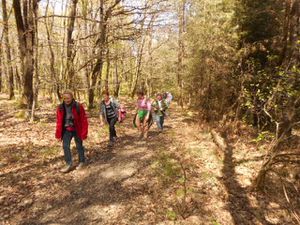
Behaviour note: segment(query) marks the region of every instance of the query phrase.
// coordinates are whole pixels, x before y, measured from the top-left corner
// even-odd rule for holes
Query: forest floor
[[[128,116],[123,124],[117,125],[118,143],[111,149],[107,148],[108,127],[100,128],[97,111],[89,112],[89,137],[84,143],[88,160],[88,166],[81,171],[76,170],[64,175],[58,171],[64,166],[61,143],[54,139],[55,123],[55,106],[45,100],[37,112],[38,122],[30,123],[23,120],[24,113],[15,107],[15,101],[8,101],[4,95],[0,95],[0,224],[39,224],[68,224],[73,225],[108,224],[203,224],[218,225],[283,224],[294,224],[293,218],[287,213],[285,199],[275,188],[268,190],[268,195],[251,192],[251,183],[261,165],[263,153],[252,140],[242,140],[238,137],[230,142],[231,148],[226,152],[222,152],[214,142],[209,128],[196,122],[194,114],[188,111],[182,112],[175,104],[171,105],[170,114],[165,123],[166,127],[163,133],[158,133],[155,124],[151,128],[148,140],[139,140],[136,129],[132,126],[133,109],[127,101]],[[73,160],[77,160],[76,150],[73,143]]]

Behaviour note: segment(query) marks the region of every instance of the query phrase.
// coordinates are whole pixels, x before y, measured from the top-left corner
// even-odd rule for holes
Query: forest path
[[[162,134],[158,133],[155,124],[151,128],[148,140],[138,140],[137,135],[137,130],[132,127],[133,110],[129,110],[128,116],[123,124],[117,125],[119,140],[112,150],[106,147],[108,134],[107,127],[100,129],[96,111],[90,115],[89,124],[89,138],[84,142],[89,163],[87,167],[81,171],[75,170],[67,174],[60,174],[59,169],[63,166],[62,145],[54,140],[55,118],[55,112],[48,103],[41,107],[37,113],[39,121],[30,125],[23,121],[21,113],[13,107],[13,101],[8,101],[1,95],[0,104],[1,129],[0,134],[0,151],[2,156],[0,164],[0,180],[1,184],[0,195],[0,216],[3,224],[108,224],[268,224],[261,217],[259,208],[253,208],[250,204],[244,185],[249,185],[249,179],[242,174],[237,178],[234,169],[234,158],[232,151],[228,153],[223,161],[218,155],[218,149],[211,136],[209,130],[200,128],[195,122],[193,112],[182,113],[173,103],[170,110],[170,115],[165,122],[166,128]],[[74,162],[77,160],[77,152],[73,149]]]

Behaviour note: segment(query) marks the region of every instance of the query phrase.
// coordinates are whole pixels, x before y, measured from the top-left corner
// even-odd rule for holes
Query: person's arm
[[[120,105],[117,99],[113,99],[112,101],[116,108],[117,109],[121,108],[120,107]]]
[[[162,101],[162,105],[163,111],[164,111],[168,109],[168,105],[166,101],[164,100]]]
[[[136,111],[135,109],[136,113],[137,113],[139,109],[139,100],[137,100],[136,105]]]
[[[103,120],[104,114],[103,107],[103,103],[100,103],[100,111],[99,116],[100,122],[100,126],[103,126],[104,124],[104,118]]]
[[[80,115],[82,123],[82,138],[83,140],[87,138],[88,132],[88,122],[85,110],[83,106],[81,104],[80,107]]]
[[[155,110],[157,110],[158,109],[158,105],[156,101],[153,101],[152,106],[154,109]]]
[[[63,127],[62,120],[64,118],[60,118],[62,117],[59,107],[57,107],[56,112],[56,127],[55,138],[59,141],[63,140],[62,139],[62,131]]]
[[[151,108],[151,104],[150,100],[147,100],[147,104],[146,102],[147,106],[147,114],[145,118],[146,121],[148,121],[150,116],[151,110],[152,106]]]

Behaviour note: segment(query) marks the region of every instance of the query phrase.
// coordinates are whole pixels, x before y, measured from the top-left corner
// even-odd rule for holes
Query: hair
[[[158,97],[159,96],[163,97],[162,93],[157,93],[156,96]]]
[[[73,98],[73,94],[72,90],[68,89],[66,89],[63,93],[63,95],[68,94]]]
[[[141,95],[144,96],[145,94],[146,93],[142,90],[140,90],[136,92],[137,95]]]
[[[102,93],[102,95],[106,95],[109,96],[109,92],[106,90],[105,89]]]

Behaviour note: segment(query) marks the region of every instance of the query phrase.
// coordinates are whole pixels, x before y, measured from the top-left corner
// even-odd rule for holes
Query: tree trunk
[[[72,2],[68,18],[69,18],[68,24],[67,35],[67,69],[66,67],[67,73],[67,88],[72,89],[74,89],[74,74],[75,76],[74,62],[75,54],[76,54],[74,50],[74,40],[72,36],[74,29],[75,20],[76,14],[76,9],[78,1],[79,0],[72,0]]]
[[[99,26],[100,34],[96,42],[96,47],[98,50],[97,60],[92,72],[92,86],[90,90],[89,91],[89,108],[93,108],[94,106],[94,94],[96,87],[97,82],[97,78],[99,78],[98,81],[98,88],[101,89],[101,79],[103,66],[104,58],[104,52],[107,47],[107,28],[108,22],[112,15],[112,10],[122,1],[120,0],[115,0],[113,4],[104,11],[104,0],[100,0],[100,21]]]
[[[149,37],[148,50],[149,58],[148,63],[150,68],[149,69],[149,74],[146,79],[146,80],[147,91],[150,97],[152,94],[152,80],[154,77],[154,67],[153,56],[152,51],[153,51],[152,47],[153,37],[153,28],[151,23],[150,27],[151,26],[149,30]]]
[[[290,22],[290,14],[291,4],[291,0],[286,0],[285,3],[285,13],[283,29],[283,34],[282,43],[283,47],[280,56],[279,61],[279,65],[282,65],[286,56],[288,48],[288,37]]]
[[[7,0],[2,0],[3,18],[3,23],[4,27],[3,30],[4,36],[4,40],[6,51],[6,56],[8,68],[7,67],[8,75],[8,85],[9,99],[13,99],[14,97],[14,81],[12,63],[11,50],[9,38],[8,16],[7,12],[6,1]]]
[[[108,47],[107,45],[106,58],[106,70],[105,85],[105,91],[109,92],[109,83],[110,67],[110,52]]]
[[[52,81],[54,84],[51,88],[56,94],[58,102],[59,100],[60,102],[60,96],[59,83],[57,78],[57,74],[55,68],[55,55],[52,46],[51,36],[50,31],[49,25],[47,20],[45,16],[45,24],[47,36],[47,38],[50,54],[50,70]],[[48,14],[49,0],[48,0],[46,8],[46,15]],[[53,22],[51,25],[51,30],[53,26]]]
[[[115,80],[114,96],[117,97],[119,96],[120,84],[119,79],[118,64],[117,59],[115,62],[115,77],[114,82]]]
[[[22,85],[22,83],[20,75],[18,69],[18,67],[16,67],[15,70],[16,84],[17,89],[19,94],[21,93]]]
[[[131,92],[131,97],[133,98],[136,93],[137,89],[138,81],[139,83],[140,76],[142,69],[142,63],[144,48],[145,43],[145,39],[143,36],[141,39],[141,42],[139,46],[138,54],[136,58],[136,66],[135,75],[133,79],[133,84]]]
[[[184,44],[183,37],[185,22],[185,14],[186,0],[182,0],[179,2],[178,21],[178,46],[178,59],[177,78],[177,82],[179,89],[179,98],[178,96],[179,101],[179,105],[183,108],[183,77],[182,79],[183,68],[184,48]]]
[[[66,44],[65,40],[66,36],[66,23],[67,19],[62,19],[61,22],[61,27],[63,27],[63,45],[62,43],[60,54],[61,54],[60,61],[60,69],[58,79],[58,81],[62,80],[62,84],[60,83],[58,83],[58,91],[56,92],[59,92],[60,88],[66,88],[67,79],[66,76],[66,71],[64,70],[66,62],[65,57],[65,52]],[[64,0],[62,0],[61,9],[62,13],[64,10],[64,16],[68,16],[67,15],[68,4],[69,0],[66,0],[65,4],[64,5]],[[59,96],[59,97],[61,101],[61,96]]]
[[[3,58],[2,53],[2,40],[0,40],[0,94],[2,91],[2,79],[3,73],[2,72],[3,64],[2,61],[3,63],[2,56]]]
[[[37,21],[38,15],[38,5],[37,1],[32,2],[33,6],[34,22],[35,35],[34,36],[34,51],[35,55],[34,64],[34,69],[33,92],[33,103],[31,109],[30,121],[33,122],[35,118],[35,108],[37,107],[38,103],[38,99],[40,82],[38,65],[39,53],[38,49],[39,51],[38,26],[38,19]]]
[[[102,71],[103,65],[103,54],[106,37],[106,30],[107,24],[106,26],[106,21],[104,21],[104,0],[100,0],[100,22],[99,26],[100,30],[100,34],[99,37],[96,42],[96,47],[98,47],[98,55],[96,64],[93,69],[91,78],[92,82],[91,87],[89,90],[88,98],[89,102],[89,108],[93,108],[94,106],[94,94],[96,89],[97,79],[99,75],[99,80],[100,84],[98,84],[99,88],[101,88],[101,78]]]
[[[21,66],[22,72],[24,79],[23,91],[22,96],[22,104],[28,108],[28,114],[32,106],[33,100],[33,83],[34,61],[34,56],[35,34],[35,24],[34,15],[33,10],[34,12],[34,7],[37,3],[37,0],[24,0],[23,3],[23,13],[22,13],[20,4],[20,0],[13,0],[13,7],[14,9],[17,28],[19,44],[19,48],[21,61]]]

